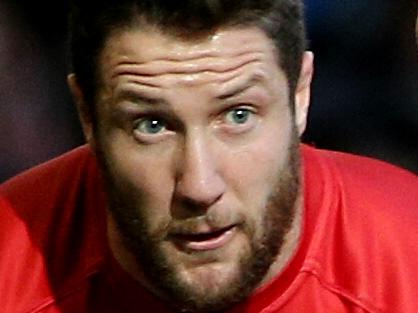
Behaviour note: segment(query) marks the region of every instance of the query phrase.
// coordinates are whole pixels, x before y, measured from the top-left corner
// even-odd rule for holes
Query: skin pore
[[[213,312],[222,310],[243,299],[256,288],[267,282],[281,271],[295,252],[300,234],[302,206],[299,172],[298,137],[304,130],[309,99],[309,88],[312,72],[312,54],[305,54],[301,77],[295,97],[295,114],[291,114],[287,79],[279,67],[274,46],[261,30],[251,27],[222,29],[207,37],[191,41],[182,40],[163,34],[156,29],[143,27],[116,32],[107,41],[100,58],[102,84],[97,105],[97,131],[93,132],[89,117],[84,115],[82,96],[73,75],[69,80],[73,93],[77,99],[86,136],[98,156],[107,184],[109,199],[108,234],[110,247],[116,259],[125,270],[150,290],[179,310],[195,312]]]

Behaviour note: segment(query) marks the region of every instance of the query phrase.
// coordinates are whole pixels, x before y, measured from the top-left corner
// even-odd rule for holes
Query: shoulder
[[[0,186],[0,219],[2,223],[0,230],[0,278],[0,306],[4,312],[22,312],[46,303],[53,302],[55,297],[67,292],[83,283],[86,271],[90,270],[89,264],[94,262],[94,253],[86,248],[92,236],[91,226],[93,222],[99,226],[97,214],[91,210],[100,204],[97,169],[95,163],[95,159],[87,147],[83,146],[25,172],[7,181]]]
[[[315,172],[311,180],[311,186],[315,183],[316,174],[321,183],[332,187],[325,188],[324,197],[328,197],[327,205],[322,207],[318,215],[323,215],[315,221],[321,225],[316,228],[316,257],[320,268],[317,274],[332,288],[359,302],[374,306],[384,311],[410,313],[418,311],[418,294],[416,290],[418,283],[418,275],[416,268],[418,256],[418,178],[413,173],[378,160],[344,153],[321,150],[305,147],[304,154],[308,169]]]
[[[416,209],[418,204],[418,176],[406,170],[376,159],[341,152],[315,149],[310,147],[305,146],[303,150],[306,159],[312,160],[309,163],[316,163],[312,170],[329,173],[329,178],[332,179],[347,200],[351,200],[363,205],[372,207],[377,206],[381,209],[395,206],[399,214],[400,207],[414,209],[412,213],[418,213]]]
[[[24,172],[14,177],[0,185],[0,197],[12,207],[15,213],[21,217],[29,225],[35,226],[41,215],[45,223],[52,215],[63,214],[70,209],[78,207],[76,201],[84,200],[88,196],[88,192],[93,192],[97,191],[98,172],[94,156],[87,146],[82,146]]]
[[[4,197],[16,198],[17,193],[21,199],[22,197],[22,191],[28,192],[25,197],[48,190],[53,186],[61,185],[67,182],[73,182],[74,177],[78,175],[83,175],[83,171],[85,171],[92,159],[92,155],[89,148],[86,146],[82,146],[46,162],[32,168],[12,178],[0,185],[0,194]]]
[[[340,152],[321,150],[305,147],[305,159],[310,159],[307,169],[316,172],[308,174],[312,177],[320,177],[318,181],[322,180],[322,184],[328,185],[328,197],[334,200],[339,212],[349,221],[352,228],[352,234],[358,225],[360,233],[365,229],[372,230],[374,226],[381,234],[400,239],[406,236],[418,238],[418,176],[406,170],[381,161],[365,157]],[[311,179],[310,185],[314,184]]]

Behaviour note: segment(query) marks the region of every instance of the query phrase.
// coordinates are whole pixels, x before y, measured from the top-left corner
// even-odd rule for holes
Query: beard
[[[291,142],[288,148],[286,161],[277,175],[276,183],[267,200],[265,207],[259,209],[263,214],[257,223],[246,221],[244,216],[240,229],[249,240],[248,249],[242,249],[237,261],[237,273],[227,286],[202,289],[197,286],[188,284],[178,273],[175,262],[170,261],[170,257],[161,246],[171,228],[180,227],[192,229],[199,222],[203,219],[207,221],[214,220],[217,216],[202,216],[185,221],[177,221],[170,225],[161,225],[159,233],[150,232],[145,212],[141,209],[144,205],[140,194],[127,184],[122,185],[116,182],[111,173],[112,164],[106,158],[99,145],[97,154],[106,183],[110,213],[114,220],[125,247],[135,258],[137,263],[142,270],[145,278],[164,301],[176,311],[183,312],[221,312],[234,305],[246,299],[260,284],[279,254],[285,238],[291,227],[295,216],[295,205],[299,191],[299,140],[294,130]]]

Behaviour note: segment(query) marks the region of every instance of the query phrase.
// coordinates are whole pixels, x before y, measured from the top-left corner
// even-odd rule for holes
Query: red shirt
[[[418,180],[415,175],[379,161],[341,153],[317,150],[303,145],[305,211],[302,239],[295,254],[285,269],[270,283],[257,291],[243,303],[232,309],[231,313],[245,312],[282,313],[308,312],[313,313],[377,312],[418,313]],[[121,269],[108,251],[105,224],[105,196],[102,190],[95,159],[87,147],[82,147],[24,173],[0,186],[0,312],[7,313],[75,313],[89,312],[112,313],[148,312],[159,313],[169,312],[165,305],[151,295]]]

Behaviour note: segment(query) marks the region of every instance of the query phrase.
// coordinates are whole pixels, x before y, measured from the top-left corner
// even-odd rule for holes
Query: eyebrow
[[[243,93],[248,89],[256,84],[256,83],[261,82],[265,80],[265,76],[261,74],[257,73],[253,75],[243,83],[236,86],[229,88],[231,89],[222,94],[216,97],[219,100],[226,100],[237,96]]]
[[[141,105],[149,106],[162,105],[168,105],[166,100],[163,99],[158,97],[153,97],[148,95],[143,92],[125,89],[118,92],[116,99],[117,103],[123,100],[127,100],[136,104]]]

